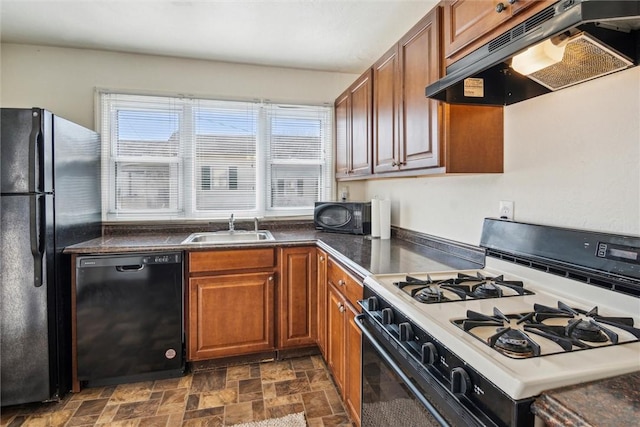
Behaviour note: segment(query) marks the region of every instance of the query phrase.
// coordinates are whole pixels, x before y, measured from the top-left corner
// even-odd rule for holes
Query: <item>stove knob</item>
[[[367,299],[367,307],[369,311],[378,311],[378,301],[377,297],[373,296],[368,298]]]
[[[426,365],[434,365],[438,360],[439,355],[437,349],[433,343],[429,342],[422,345],[421,362]]]
[[[401,342],[412,341],[414,338],[414,334],[411,326],[409,322],[405,322],[400,324],[399,325],[399,339]]]
[[[451,392],[458,396],[463,396],[470,392],[472,388],[471,380],[468,374],[462,367],[456,367],[451,370],[450,378],[451,380]]]
[[[385,325],[389,325],[393,323],[393,313],[391,308],[386,308],[382,310],[382,324]]]

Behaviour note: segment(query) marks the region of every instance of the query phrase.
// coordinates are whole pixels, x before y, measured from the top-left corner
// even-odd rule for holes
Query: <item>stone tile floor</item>
[[[224,426],[279,417],[304,411],[309,426],[352,426],[333,381],[321,356],[306,356],[292,359],[213,368],[208,370],[199,370],[179,378],[83,389],[79,394],[70,393],[57,403],[33,404],[2,408],[1,427],[32,426],[118,426],[127,427]]]

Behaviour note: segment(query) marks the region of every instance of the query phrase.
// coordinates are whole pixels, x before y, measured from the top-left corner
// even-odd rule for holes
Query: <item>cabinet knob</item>
[[[342,313],[345,311],[345,307],[344,304],[340,303],[338,304],[339,312]]]
[[[324,256],[320,256],[320,258],[319,258],[321,262],[324,262],[325,258],[324,260]]]
[[[498,3],[495,9],[497,13],[499,13],[503,12],[506,8],[507,7],[503,4],[505,3]]]
[[[513,4],[517,3],[518,0],[508,0],[508,3],[513,5]]]
[[[273,276],[270,276],[268,279],[268,281],[272,282],[274,280]]]
[[[338,281],[338,285],[340,286],[344,286],[346,282],[344,281],[346,280],[341,279]]]

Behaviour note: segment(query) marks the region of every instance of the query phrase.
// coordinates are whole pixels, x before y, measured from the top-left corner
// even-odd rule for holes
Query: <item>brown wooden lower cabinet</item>
[[[317,321],[316,319],[317,324],[316,328],[317,332],[317,344],[322,354],[326,360],[327,336],[327,253],[318,248],[316,252],[317,264]]]
[[[279,253],[280,275],[280,282],[278,288],[278,308],[277,312],[278,322],[277,334],[278,338],[278,348],[287,348],[313,346],[316,342],[317,311],[316,268],[316,247],[293,247],[291,248],[282,248]]]
[[[196,361],[292,348],[318,345],[333,376],[350,417],[359,427],[361,404],[361,333],[354,319],[359,312],[357,301],[363,297],[362,283],[323,251],[314,247],[289,247],[277,249],[198,251],[188,252],[188,279],[186,331],[187,339],[187,360]]]
[[[345,358],[346,362],[345,371],[346,389],[344,395],[345,402],[348,411],[356,425],[360,426],[361,404],[361,342],[362,336],[361,331],[356,323],[355,316],[359,313],[351,305],[347,303],[345,313],[347,317],[345,320],[346,334],[345,332],[346,344],[345,349],[346,353]]]
[[[356,424],[360,426],[361,394],[361,333],[355,322],[354,318],[359,312],[356,301],[363,297],[362,285],[352,276],[331,259],[329,259],[327,273],[327,341],[326,358],[327,364],[341,393],[349,415]]]
[[[187,359],[193,361],[228,356],[232,356],[274,349],[274,272],[251,273],[222,275],[189,278],[189,319]]]
[[[188,288],[186,304],[186,316],[187,360],[195,361],[275,350],[275,311],[276,253],[274,248],[193,251],[187,253]]]
[[[346,345],[345,340],[345,300],[341,293],[332,285],[328,285],[327,329],[328,331],[327,354],[326,362],[333,375],[335,381],[341,393],[344,394],[345,386],[345,349]]]

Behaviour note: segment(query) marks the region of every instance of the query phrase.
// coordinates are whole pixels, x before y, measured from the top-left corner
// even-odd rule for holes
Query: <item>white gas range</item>
[[[640,370],[640,274],[640,238],[608,235],[486,219],[482,244],[489,253],[483,270],[375,275],[365,279],[365,295],[360,323],[364,334],[379,352],[386,352],[411,383],[415,379],[427,409],[443,425],[520,426],[533,425],[534,419],[528,407],[542,391]],[[528,237],[543,237],[544,242],[531,245],[529,240],[521,240],[522,233]],[[549,265],[541,262],[541,254],[553,257]],[[571,264],[567,260],[577,260],[582,264]],[[367,407],[367,393],[362,406]]]

